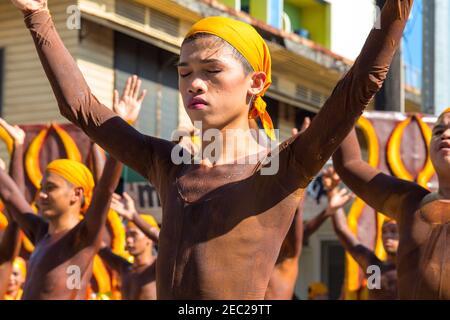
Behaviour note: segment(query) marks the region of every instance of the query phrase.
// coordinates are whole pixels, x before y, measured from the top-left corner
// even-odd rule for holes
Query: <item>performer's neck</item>
[[[255,139],[250,130],[248,119],[244,121],[231,123],[219,129],[220,135],[220,142],[214,141],[205,141],[205,138],[202,139],[203,160],[205,165],[209,166],[225,164],[233,164],[238,162],[238,160],[255,155],[265,150]],[[219,155],[215,155],[209,159],[207,150],[213,148],[219,151]],[[203,134],[207,131],[204,129]]]
[[[134,256],[134,261],[133,265],[136,267],[144,266],[145,265],[149,265],[153,263],[156,258],[153,254],[152,252],[152,248],[148,249],[150,250],[144,250],[141,254]]]
[[[80,221],[78,215],[69,213],[67,212],[56,218],[50,220],[49,222],[49,226],[48,233],[51,235],[59,233],[73,229]]]
[[[450,200],[450,177],[443,177],[440,175],[438,175],[439,186],[439,190],[438,193],[441,198]]]

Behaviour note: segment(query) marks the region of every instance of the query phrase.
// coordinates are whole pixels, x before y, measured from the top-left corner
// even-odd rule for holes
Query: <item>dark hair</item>
[[[194,41],[198,39],[202,39],[208,37],[213,37],[217,39],[217,42],[223,45],[229,46],[232,50],[233,54],[233,57],[237,59],[242,64],[244,71],[245,75],[247,75],[254,71],[254,70],[251,65],[245,57],[234,47],[226,41],[223,39],[212,34],[206,33],[196,33],[184,39],[182,45]]]

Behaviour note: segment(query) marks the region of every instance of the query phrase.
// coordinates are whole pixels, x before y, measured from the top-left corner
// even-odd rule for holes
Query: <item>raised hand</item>
[[[299,132],[302,133],[309,128],[309,127],[311,123],[311,119],[309,117],[305,117],[304,122],[303,120],[302,126],[300,130],[300,132],[297,128],[293,128],[291,131],[292,136],[294,136],[298,134]]]
[[[140,93],[140,89],[142,82],[138,77],[134,75],[128,78],[124,89],[121,97],[119,97],[119,92],[115,89],[114,94],[113,111],[126,121],[131,124],[135,123],[141,110],[142,104],[147,92],[144,90]]]
[[[25,133],[19,126],[15,125],[13,126],[7,123],[4,119],[0,118],[0,126],[5,129],[8,133],[13,139],[15,144],[23,145],[25,138]]]
[[[334,213],[338,210],[342,208],[350,201],[354,198],[354,195],[346,189],[344,188],[340,189],[336,187],[335,189],[328,193],[328,204],[327,211],[330,215]]]
[[[339,184],[341,181],[339,176],[336,172],[333,166],[331,166],[323,170],[322,175],[323,173],[322,179],[322,183],[325,189],[329,192],[333,191]]]
[[[305,117],[300,130],[300,133],[302,133],[308,129],[311,124],[311,119],[309,117]]]
[[[111,202],[111,208],[119,214],[119,216],[132,221],[137,213],[137,212],[134,201],[125,191],[122,198],[121,196],[117,194],[113,194],[113,196]]]
[[[38,11],[43,9],[47,9],[47,0],[11,0],[14,6],[15,6],[24,12],[31,12]]]

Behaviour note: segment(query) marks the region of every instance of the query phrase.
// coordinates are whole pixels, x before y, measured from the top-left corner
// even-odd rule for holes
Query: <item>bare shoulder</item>
[[[413,214],[419,210],[424,204],[430,201],[434,197],[432,193],[424,188],[419,186],[415,188],[408,188],[410,189],[405,195],[403,199],[402,208],[402,212],[405,213]]]
[[[437,192],[431,192],[422,198],[422,199],[420,203],[420,208],[423,208],[428,206],[432,203],[436,201],[441,201],[445,202],[446,201],[442,199]],[[450,205],[450,200],[448,200],[447,201]]]

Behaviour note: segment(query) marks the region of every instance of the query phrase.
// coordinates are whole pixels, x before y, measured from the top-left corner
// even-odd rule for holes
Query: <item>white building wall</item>
[[[331,50],[337,54],[349,59],[355,60],[359,53],[367,37],[375,22],[376,12],[374,0],[327,0],[331,5]]]

